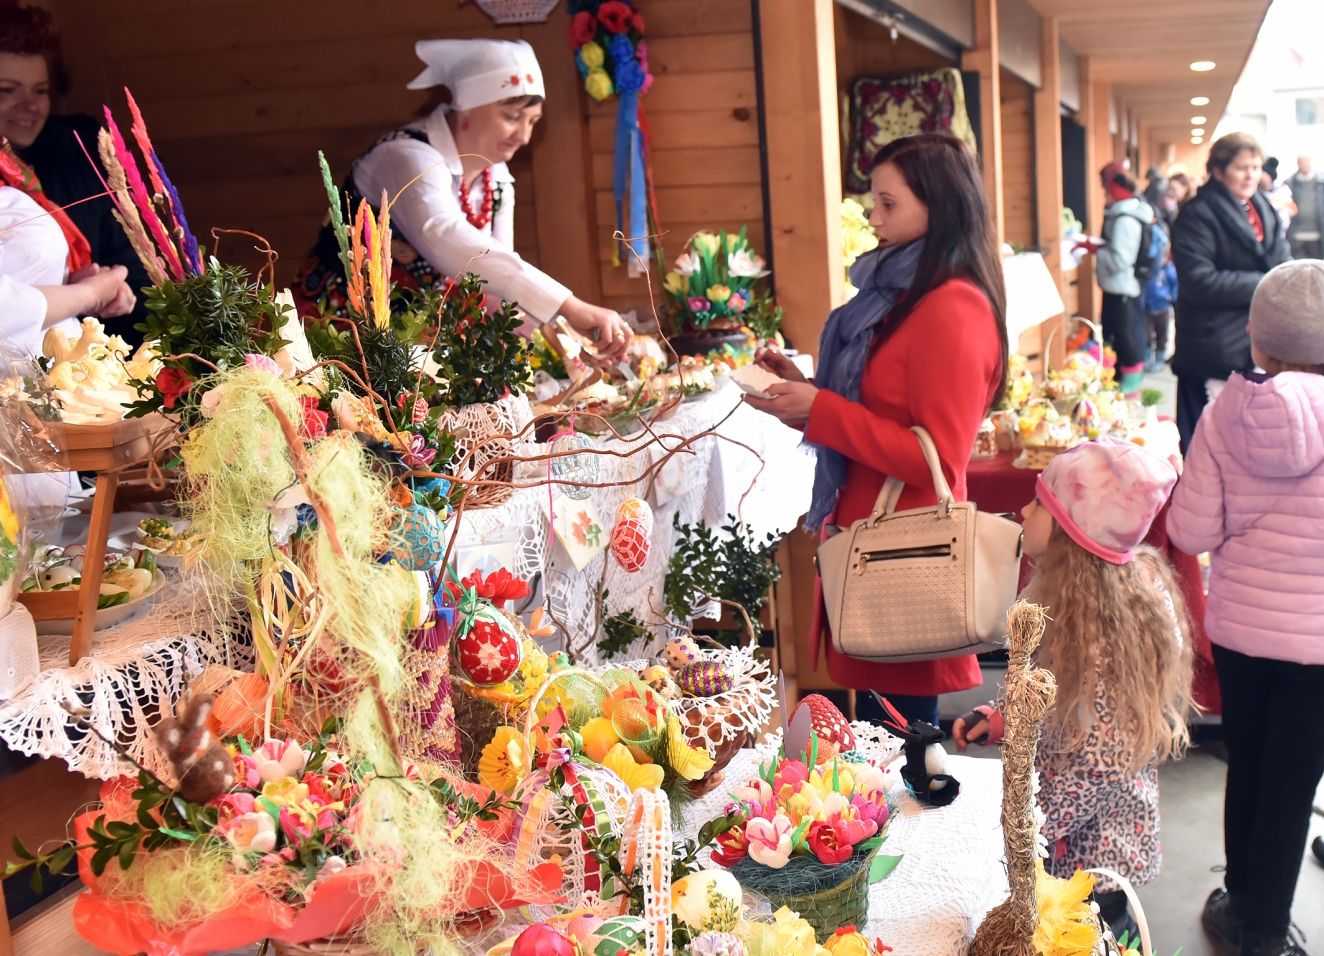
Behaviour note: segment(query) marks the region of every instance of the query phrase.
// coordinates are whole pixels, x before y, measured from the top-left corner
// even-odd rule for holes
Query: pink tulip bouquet
[[[870,763],[850,763],[837,759],[816,770],[802,760],[782,757],[760,769],[760,775],[733,791],[735,807],[744,820],[718,838],[712,861],[729,869],[746,889],[770,899],[774,907],[786,905],[808,919],[822,939],[845,925],[864,925],[867,920],[868,886],[890,873],[901,857],[878,855],[891,813],[882,770]]]

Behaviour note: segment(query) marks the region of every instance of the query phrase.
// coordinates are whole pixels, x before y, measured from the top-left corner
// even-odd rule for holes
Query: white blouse
[[[409,127],[425,133],[428,143],[404,137],[381,143],[358,160],[353,167],[354,185],[373,205],[379,202],[383,188],[393,200],[406,184],[418,177],[391,209],[391,222],[419,253],[443,273],[452,276],[471,270],[489,282],[488,292],[519,305],[528,314],[544,323],[555,317],[560,306],[572,295],[571,290],[520,258],[513,248],[514,181],[505,162],[491,166],[493,185],[501,187],[501,204],[487,230],[473,227],[461,209],[458,196],[464,176],[459,153],[446,120],[446,107],[440,107],[422,122]],[[471,209],[480,209],[483,198],[481,178],[473,183],[468,196]]]
[[[20,189],[0,185],[0,337],[21,352],[39,353],[45,330],[59,325],[76,336],[78,332],[77,317],[63,317],[46,322],[47,300],[35,286],[59,286],[65,282],[68,245],[58,224],[45,210]]]

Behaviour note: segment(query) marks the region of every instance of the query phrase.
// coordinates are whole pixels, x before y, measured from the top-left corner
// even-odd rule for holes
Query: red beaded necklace
[[[480,175],[483,193],[482,207],[480,213],[475,213],[469,201],[469,191],[462,180],[459,189],[458,199],[460,207],[470,224],[479,229],[485,229],[492,221],[494,205],[491,167],[486,167]]]

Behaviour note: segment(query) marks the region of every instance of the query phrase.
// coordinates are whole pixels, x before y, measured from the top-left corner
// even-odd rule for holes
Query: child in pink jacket
[[[1170,539],[1187,553],[1213,552],[1206,621],[1223,697],[1223,725],[1228,756],[1225,814],[1226,887],[1213,891],[1205,906],[1202,925],[1222,953],[1305,955],[1289,935],[1291,905],[1306,843],[1314,793],[1324,773],[1324,723],[1316,719],[1324,693],[1324,260],[1296,260],[1267,272],[1256,290],[1249,315],[1253,357],[1265,374],[1235,375],[1200,420],[1167,521]]]

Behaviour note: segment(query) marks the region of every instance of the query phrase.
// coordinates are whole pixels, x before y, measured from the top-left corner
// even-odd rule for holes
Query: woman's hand
[[[759,410],[774,416],[784,424],[796,428],[803,428],[807,422],[819,389],[803,381],[789,381],[771,385],[767,390],[769,398],[763,399],[750,395],[744,395],[744,401]]]
[[[85,312],[105,318],[125,315],[131,312],[136,302],[136,297],[125,281],[127,277],[127,269],[124,265],[104,266],[93,264],[73,275],[69,284],[77,287],[87,295]]]
[[[959,751],[964,752],[971,743],[981,743],[986,740],[990,730],[987,718],[981,713],[976,710],[964,716],[956,719],[953,724],[951,736]]]
[[[616,311],[587,303],[572,296],[560,308],[560,313],[573,328],[593,341],[593,351],[585,351],[585,358],[592,364],[602,367],[616,365],[624,359],[632,334],[628,325]]]
[[[755,358],[755,363],[770,372],[789,382],[806,382],[805,376],[791,359],[779,350],[765,347],[757,352]]]

